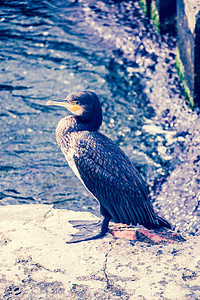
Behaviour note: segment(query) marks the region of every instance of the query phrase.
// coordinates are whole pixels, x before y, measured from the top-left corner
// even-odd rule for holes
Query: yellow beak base
[[[67,102],[61,102],[49,100],[50,101],[47,101],[46,105],[55,105],[64,107],[70,111],[75,113],[76,112],[82,108],[79,105],[75,104],[71,104]]]

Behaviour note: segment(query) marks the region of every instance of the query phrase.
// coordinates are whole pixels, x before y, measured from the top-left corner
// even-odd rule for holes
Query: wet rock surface
[[[159,36],[150,22],[145,18],[138,4],[131,2],[118,4],[117,8],[113,6],[109,13],[110,18],[112,18],[112,27],[106,29],[105,22],[95,18],[95,12],[98,8],[106,12],[106,5],[99,2],[96,4],[96,9],[86,9],[87,19],[91,21],[93,26],[97,32],[106,42],[110,42],[112,46],[118,47],[124,51],[120,52],[120,59],[125,63],[130,65],[129,72],[133,74],[138,71],[143,87],[143,96],[145,93],[155,114],[154,117],[143,125],[138,135],[147,132],[151,135],[151,139],[157,147],[155,151],[151,149],[151,154],[147,153],[153,161],[156,169],[156,177],[153,185],[151,179],[147,178],[149,184],[152,188],[151,193],[151,197],[154,201],[154,205],[162,215],[175,226],[178,231],[187,235],[200,235],[200,200],[199,190],[200,176],[199,161],[200,139],[200,127],[199,108],[195,108],[193,112],[185,102],[183,94],[183,89],[175,67],[176,47],[176,40],[168,36]],[[117,38],[118,29],[117,23],[115,23],[117,13],[122,23],[126,14],[127,23],[132,24],[131,28],[127,26],[123,40]],[[159,160],[155,160],[155,156],[160,158],[162,162],[159,169]],[[141,148],[147,147],[147,143],[141,143]],[[110,32],[114,27],[116,34]],[[152,172],[151,176],[155,176]]]
[[[1,245],[0,250],[0,299],[8,299],[128,299],[200,299],[200,287],[199,283],[200,273],[200,256],[199,252],[200,242],[199,238],[191,238],[182,243],[162,245],[149,245],[145,243],[128,241],[121,239],[114,239],[111,235],[99,240],[70,245],[65,243],[76,231],[68,221],[76,219],[94,221],[99,219],[88,213],[75,212],[63,210],[56,210],[47,205],[25,205],[21,206],[5,206],[0,208]]]

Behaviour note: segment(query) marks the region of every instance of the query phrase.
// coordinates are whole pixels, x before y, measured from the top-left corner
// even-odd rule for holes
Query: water
[[[99,205],[88,193],[69,168],[55,140],[55,129],[59,120],[69,113],[64,109],[56,107],[46,107],[46,101],[64,99],[68,93],[78,90],[93,90],[98,94],[102,104],[104,116],[101,132],[107,135],[121,147],[144,176],[152,191],[155,184],[164,177],[180,162],[179,154],[185,147],[179,148],[185,141],[184,133],[196,117],[191,117],[189,122],[188,115],[192,115],[186,107],[187,114],[182,114],[180,106],[185,108],[180,83],[175,70],[175,49],[173,40],[166,37],[161,38],[145,18],[135,1],[61,1],[2,1],[0,31],[1,83],[0,87],[1,109],[1,184],[1,204],[44,203],[53,204],[57,207],[78,210],[89,210],[98,215]],[[179,120],[184,120],[181,126],[174,118],[178,111]],[[159,209],[165,206],[161,201]]]

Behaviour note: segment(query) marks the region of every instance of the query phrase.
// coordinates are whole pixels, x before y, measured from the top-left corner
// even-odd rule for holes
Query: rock
[[[116,224],[109,226],[109,231],[114,237],[119,238],[124,238],[131,241],[136,241],[145,242],[153,245],[157,244],[161,244],[172,243],[172,244],[185,241],[185,239],[178,233],[166,228],[161,228],[149,230],[145,228],[134,228],[134,227],[123,224]]]
[[[196,104],[200,105],[200,90],[199,86],[200,66],[200,59],[199,55],[200,51],[200,1],[198,0],[193,1],[189,0],[177,0],[177,43],[183,70],[182,75],[187,88],[189,88],[190,94],[196,103]]]
[[[200,299],[200,293],[200,255],[199,251],[200,239],[189,239],[182,243],[161,245],[151,245],[141,242],[135,242],[122,239],[114,239],[109,233],[105,238],[97,240],[75,244],[66,244],[72,234],[78,232],[70,225],[70,220],[78,220],[98,221],[98,218],[88,213],[59,210],[47,205],[24,205],[20,206],[1,206],[0,211],[0,226],[1,230],[0,237],[1,242],[0,255],[0,299],[105,299]]]

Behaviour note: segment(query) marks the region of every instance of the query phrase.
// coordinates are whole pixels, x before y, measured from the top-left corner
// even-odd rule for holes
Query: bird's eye
[[[78,105],[80,104],[79,101],[75,101],[75,104]]]

